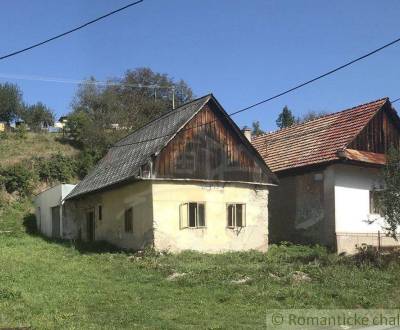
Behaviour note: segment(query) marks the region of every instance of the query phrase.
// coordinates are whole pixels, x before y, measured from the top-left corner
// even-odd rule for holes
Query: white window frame
[[[230,229],[236,229],[246,227],[246,204],[244,203],[227,203],[226,206],[226,227]],[[237,226],[236,219],[236,206],[238,205],[242,205],[242,226]],[[232,206],[233,206],[233,210],[232,214],[233,218],[232,221],[233,225],[231,227],[229,224],[229,207]]]
[[[206,204],[205,202],[201,202],[189,201],[191,202],[187,202],[180,204],[179,209],[179,223],[180,229],[203,229],[207,227],[206,214]],[[189,222],[190,212],[189,204],[195,204],[197,205],[196,210],[195,226],[189,226],[190,220]],[[198,222],[199,212],[199,204],[203,205],[204,211],[204,226],[199,226]]]

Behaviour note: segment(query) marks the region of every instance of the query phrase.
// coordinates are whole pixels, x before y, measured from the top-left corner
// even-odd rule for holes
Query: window
[[[101,222],[102,218],[102,205],[98,205],[98,220],[100,220]]]
[[[230,228],[238,228],[245,227],[245,204],[228,204],[227,207],[227,227]]]
[[[377,214],[382,215],[383,212],[382,211],[380,207],[380,201],[382,198],[383,190],[371,190],[369,196],[370,194],[370,211],[369,209],[370,214]]]
[[[187,228],[201,228],[206,226],[205,219],[205,204],[203,203],[189,202],[191,203],[185,203],[180,205],[180,229]]]
[[[131,208],[125,210],[125,232],[128,233],[132,233],[133,231],[133,209]]]

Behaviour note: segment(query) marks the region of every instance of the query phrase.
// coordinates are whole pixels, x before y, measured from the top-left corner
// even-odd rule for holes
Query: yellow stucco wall
[[[96,194],[90,196],[75,202],[76,211],[74,213],[77,226],[80,230],[82,239],[87,240],[86,219],[86,212],[91,209],[95,209],[95,240],[104,240],[123,248],[136,250],[142,249],[147,245],[152,244],[153,239],[152,234],[152,230],[153,226],[151,182],[143,181],[119,187],[112,190]],[[133,208],[133,233],[126,233],[124,229],[125,222],[124,221],[125,210],[131,207]],[[98,205],[102,205],[102,220],[99,220]]]
[[[268,244],[268,191],[266,187],[258,187],[248,184],[224,184],[192,183],[165,181],[152,181],[148,180],[119,187],[112,190],[91,195],[76,201],[68,201],[66,205],[68,217],[64,235],[70,238],[80,237],[86,241],[87,237],[86,213],[90,210],[95,210],[95,240],[104,240],[123,248],[137,250],[153,244],[157,250],[168,250],[172,252],[176,252],[187,249],[208,252],[237,251],[254,249],[266,251]],[[205,202],[205,210],[206,228],[199,229],[189,228],[180,229],[180,205],[187,202]],[[227,203],[240,203],[246,204],[246,226],[239,231],[227,228]],[[125,233],[124,226],[124,211],[131,207],[133,208],[133,233]],[[99,220],[98,205],[102,205],[102,220]]]
[[[268,244],[268,191],[266,187],[255,188],[254,186],[245,184],[215,184],[154,181],[152,186],[154,227],[154,245],[156,249],[176,252],[187,249],[209,252],[233,251],[254,249],[266,251]],[[205,202],[206,229],[180,228],[179,217],[179,209],[181,204],[187,202]],[[242,228],[240,232],[227,228],[227,203],[246,203],[246,227]]]

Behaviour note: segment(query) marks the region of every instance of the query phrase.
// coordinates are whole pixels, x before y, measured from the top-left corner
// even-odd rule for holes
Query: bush
[[[25,124],[20,124],[22,125],[17,126],[15,130],[15,132],[17,139],[26,139],[27,137],[27,128]]]
[[[84,151],[79,154],[79,155],[76,160],[76,175],[81,179],[86,176],[99,160],[101,158],[100,154],[99,154],[95,152]]]
[[[18,192],[21,196],[26,196],[30,195],[33,191],[37,178],[34,172],[27,167],[29,166],[22,164],[18,164],[2,170],[1,170],[0,174],[1,180],[5,188],[8,193]]]
[[[56,181],[59,182],[66,182],[72,180],[76,175],[76,162],[73,158],[65,156],[61,154],[54,154],[49,159],[43,158],[36,158],[34,161],[34,166],[38,176],[41,181],[52,182]]]

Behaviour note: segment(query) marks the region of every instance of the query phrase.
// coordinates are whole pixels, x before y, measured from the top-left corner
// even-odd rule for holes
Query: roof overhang
[[[339,158],[346,160],[364,163],[374,165],[382,166],[386,164],[386,156],[385,154],[369,152],[352,149],[342,149],[344,150],[339,150],[338,153]]]

